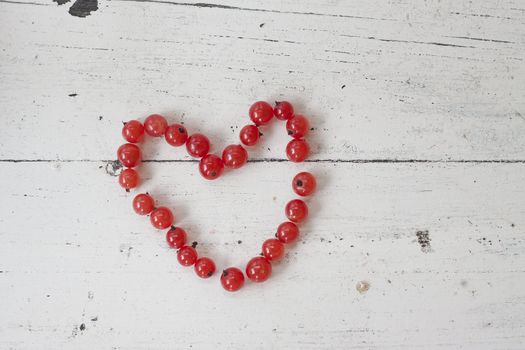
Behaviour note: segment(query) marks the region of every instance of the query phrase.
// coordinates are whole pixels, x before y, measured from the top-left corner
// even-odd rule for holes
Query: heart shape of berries
[[[152,137],[164,137],[168,144],[175,147],[185,145],[190,156],[200,158],[199,171],[206,180],[218,179],[226,168],[232,170],[242,166],[248,161],[248,151],[240,144],[226,146],[222,153],[222,157],[209,153],[210,143],[205,135],[197,133],[188,136],[186,128],[178,123],[168,125],[166,118],[156,113],[147,117],[143,124],[136,119],[124,123],[122,134],[127,143],[120,146],[117,152],[118,159],[125,168],[119,175],[119,183],[128,192],[140,184],[140,176],[134,168],[141,162],[141,150],[137,144],[141,142],[146,134]],[[293,162],[303,162],[309,154],[309,147],[304,139],[309,129],[309,122],[303,115],[295,114],[293,106],[287,101],[276,102],[275,107],[264,101],[257,101],[249,108],[249,115],[253,124],[245,125],[240,132],[240,141],[245,146],[253,146],[258,143],[261,135],[259,127],[267,124],[275,117],[286,122],[286,129],[292,140],[287,144],[286,153],[289,160]],[[156,206],[153,197],[147,193],[140,193],[133,198],[133,208],[138,215],[150,215],[151,224],[158,230],[168,229],[165,239],[170,247],[177,250],[177,259],[182,266],[193,266],[197,275],[202,278],[209,278],[216,272],[216,266],[212,259],[198,256],[195,245],[187,245],[187,233],[183,228],[174,226],[174,217],[170,209],[164,206]],[[245,269],[246,275],[252,282],[264,282],[270,277],[272,270],[271,263],[280,259],[284,254],[284,245],[295,241],[299,234],[298,224],[308,217],[308,207],[302,199],[294,199],[286,204],[285,213],[288,220],[279,225],[274,238],[267,239],[262,246],[262,253],[249,261]],[[316,189],[316,178],[308,172],[300,172],[293,178],[292,187],[295,193],[302,197],[311,195]],[[239,290],[244,284],[244,274],[238,267],[228,267],[223,270],[220,280],[224,289],[231,292]]]

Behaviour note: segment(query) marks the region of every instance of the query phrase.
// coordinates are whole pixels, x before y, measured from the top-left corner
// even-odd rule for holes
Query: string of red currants
[[[197,133],[188,136],[186,128],[181,124],[168,125],[167,121],[162,115],[154,114],[147,117],[143,124],[136,119],[124,123],[122,134],[127,143],[120,146],[117,152],[118,159],[125,168],[119,175],[119,183],[127,191],[138,186],[140,182],[140,176],[134,168],[141,163],[141,151],[137,144],[143,140],[145,134],[154,137],[164,137],[168,144],[175,147],[185,145],[189,155],[199,159],[199,170],[204,178],[210,180],[217,179],[223,172],[224,168],[236,169],[247,163],[248,153],[242,145],[229,145],[222,151],[222,157],[209,153],[210,147],[209,139],[205,135]],[[261,135],[258,127],[268,124],[274,116],[280,120],[286,121],[286,129],[292,140],[287,144],[286,153],[289,160],[293,162],[303,162],[309,155],[309,146],[304,139],[309,129],[308,119],[299,114],[295,114],[292,104],[286,101],[276,102],[275,107],[264,101],[257,101],[249,108],[249,115],[253,124],[244,126],[240,132],[240,142],[247,147],[257,145]],[[151,224],[158,230],[169,229],[166,234],[166,241],[170,247],[177,250],[177,259],[182,266],[193,266],[197,275],[202,278],[209,278],[216,272],[216,266],[212,259],[198,256],[195,245],[187,245],[187,233],[183,228],[173,226],[174,216],[169,208],[162,206],[157,207],[152,196],[147,193],[139,193],[133,200],[134,211],[140,215],[150,215]],[[262,244],[262,254],[251,259],[245,267],[246,276],[253,282],[264,282],[270,277],[272,270],[271,263],[282,258],[285,250],[284,245],[293,242],[298,238],[299,232],[297,224],[305,220],[308,215],[308,207],[302,199],[294,199],[286,204],[285,213],[288,220],[279,225],[274,238],[268,239]],[[293,178],[292,187],[295,193],[302,197],[311,195],[316,187],[316,178],[308,172],[300,172]],[[224,289],[231,292],[239,290],[244,284],[244,273],[236,267],[230,267],[223,270],[220,280]]]

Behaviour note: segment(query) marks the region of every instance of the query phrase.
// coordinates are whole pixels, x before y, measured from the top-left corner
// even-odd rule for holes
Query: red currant
[[[286,243],[291,243],[296,240],[299,234],[299,230],[297,226],[297,225],[292,222],[283,222],[278,226],[276,236],[281,242]]]
[[[270,122],[273,117],[273,110],[272,106],[268,103],[263,101],[257,101],[250,107],[249,111],[249,115],[252,121],[257,125],[264,125]]]
[[[182,248],[186,243],[187,235],[184,229],[183,229],[179,227],[173,227],[173,225],[170,229],[166,234],[166,240],[168,244],[171,248],[178,249]]]
[[[129,143],[122,145],[118,148],[117,155],[120,162],[123,166],[130,168],[137,166],[141,160],[141,152],[139,147],[134,144]]]
[[[218,178],[222,174],[224,167],[223,162],[221,158],[217,156],[212,154],[208,154],[201,159],[199,163],[199,170],[201,174],[204,178],[208,180],[212,180]]]
[[[246,150],[240,145],[229,145],[223,150],[222,157],[223,162],[225,167],[236,169],[242,166],[247,162],[248,154]]]
[[[188,137],[187,131],[186,130],[184,126],[180,124],[173,124],[168,127],[167,128],[165,132],[165,138],[166,142],[172,146],[179,147],[177,146],[182,146],[186,141]]]
[[[145,132],[149,135],[155,137],[159,137],[164,135],[167,127],[168,127],[168,124],[166,120],[163,116],[156,114],[154,114],[147,117],[144,123]]]
[[[190,136],[187,140],[186,145],[187,151],[189,155],[196,158],[200,158],[205,156],[209,152],[210,148],[210,144],[209,140],[206,136],[202,134],[197,133]]]
[[[212,276],[216,269],[215,263],[210,259],[205,257],[201,258],[200,258],[195,262],[195,266],[194,268],[197,275],[202,278],[208,278]]]
[[[132,120],[125,123],[122,130],[122,135],[123,137],[127,142],[134,143],[140,142],[143,138],[144,134],[144,129],[143,124],[136,120]]]
[[[171,210],[166,207],[161,207],[154,209],[151,213],[150,217],[150,221],[153,226],[158,229],[164,229],[171,226],[174,220],[173,214],[172,214]]]
[[[289,135],[295,139],[299,139],[304,137],[308,133],[309,127],[309,122],[307,118],[302,115],[296,115],[288,120],[286,124],[286,128]]]
[[[316,179],[311,173],[307,172],[301,172],[296,175],[293,179],[292,183],[292,187],[295,193],[301,196],[308,196],[314,192],[316,188]]]
[[[262,246],[262,253],[264,257],[270,261],[274,261],[278,260],[282,258],[284,254],[284,245],[280,240],[273,238],[265,241]]]
[[[138,173],[133,169],[127,168],[122,171],[119,176],[119,182],[121,186],[127,190],[137,187],[140,181],[140,178]]]
[[[308,215],[308,208],[305,202],[299,199],[295,199],[288,202],[285,208],[285,213],[288,219],[293,222],[297,223],[303,221]]]
[[[293,162],[302,162],[308,157],[309,151],[309,147],[305,140],[298,140],[294,139],[289,142],[286,147],[286,153],[289,160]]]
[[[181,265],[186,266],[190,266],[194,265],[197,260],[198,256],[197,252],[194,247],[188,246],[184,246],[178,250],[177,255],[177,259]]]
[[[246,125],[241,129],[240,134],[240,139],[243,144],[247,146],[252,146],[256,144],[259,140],[260,136],[260,133],[258,127],[254,125]]]
[[[141,193],[141,194],[136,195],[134,199],[133,200],[133,208],[136,213],[140,215],[146,215],[150,213],[154,208],[154,200],[149,194],[145,193]]]
[[[267,280],[270,276],[272,271],[272,267],[269,261],[263,257],[259,256],[251,259],[248,263],[246,267],[246,274],[249,279],[254,282],[263,282]]]
[[[221,276],[220,280],[222,285],[225,290],[232,292],[239,290],[243,286],[244,282],[244,276],[241,270],[235,267],[231,267],[224,270]]]
[[[293,117],[294,113],[294,109],[291,103],[290,103],[286,101],[282,101],[280,102],[276,102],[276,104],[274,108],[274,114],[277,119],[282,120],[287,120]]]

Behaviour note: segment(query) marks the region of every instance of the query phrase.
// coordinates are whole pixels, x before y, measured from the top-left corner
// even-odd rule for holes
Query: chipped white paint
[[[417,348],[522,349],[525,336],[525,7],[522,1],[263,1],[170,2],[106,1],[98,4],[99,10],[82,19],[69,15],[67,7],[41,0],[23,2],[0,0],[0,102],[3,125],[0,131],[0,349],[132,349],[284,348],[315,349],[352,348],[413,349]],[[258,99],[291,99],[312,121],[313,164],[291,165],[286,162],[253,163],[212,183],[201,180],[195,163],[146,163],[142,169],[145,179],[143,188],[174,209],[179,222],[199,244],[200,253],[214,257],[220,267],[245,264],[283,218],[282,207],[292,196],[289,180],[299,169],[309,169],[318,176],[320,189],[310,201],[312,219],[303,227],[301,241],[290,249],[268,283],[248,286],[234,296],[221,290],[217,279],[198,280],[191,269],[183,269],[145,218],[136,217],[130,209],[131,196],[118,188],[111,163],[119,142],[120,122],[156,111],[209,135],[217,151],[236,139],[250,103]],[[258,159],[283,158],[286,136],[281,124],[264,130],[265,145],[251,152]],[[147,159],[188,159],[184,152],[153,141],[144,151]]]

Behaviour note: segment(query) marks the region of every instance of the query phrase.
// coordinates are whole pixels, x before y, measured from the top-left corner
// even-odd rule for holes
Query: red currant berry
[[[262,246],[262,253],[264,257],[270,261],[274,261],[278,260],[282,258],[284,254],[284,245],[280,240],[273,238],[265,241]]]
[[[285,213],[288,219],[293,222],[296,223],[303,221],[308,215],[308,208],[305,202],[299,199],[295,199],[287,203],[287,204],[285,208]]]
[[[184,126],[180,124],[173,124],[168,127],[167,128],[165,132],[165,139],[169,145],[177,147],[181,146],[185,143],[188,137],[187,131],[186,130]]]
[[[302,115],[296,115],[288,120],[286,124],[287,133],[295,139],[299,139],[304,137],[308,133],[309,127],[309,122],[307,118]]]
[[[195,266],[194,268],[197,275],[202,278],[207,278],[211,277],[214,273],[216,269],[215,263],[210,259],[205,257],[201,258],[200,258],[195,262]]]
[[[199,163],[199,170],[201,174],[204,178],[208,180],[212,180],[218,178],[222,174],[224,167],[223,162],[221,158],[217,156],[212,154],[208,154],[201,159]]]
[[[179,227],[174,227],[172,226],[168,232],[166,234],[166,240],[168,244],[171,248],[178,249],[182,248],[185,245],[187,237],[185,230]]]
[[[252,146],[256,144],[259,141],[260,135],[259,129],[254,125],[246,125],[241,129],[240,134],[240,139],[243,144],[247,146]]]
[[[132,120],[125,123],[122,130],[122,135],[123,137],[127,142],[134,143],[140,142],[143,138],[144,134],[144,129],[143,124],[136,120]]]
[[[127,168],[122,171],[119,176],[119,182],[122,187],[127,190],[137,187],[140,181],[140,178],[138,173],[133,169]]]
[[[272,106],[268,103],[263,101],[257,101],[250,107],[249,111],[249,115],[252,121],[257,125],[264,125],[270,122],[273,117],[273,110]]]
[[[307,143],[303,140],[298,140],[294,139],[289,142],[286,147],[286,153],[289,160],[293,162],[302,162],[308,157],[309,151],[309,147]]]
[[[263,282],[267,280],[270,276],[272,271],[272,267],[269,261],[263,257],[259,256],[251,259],[248,263],[246,267],[246,274],[249,279],[254,282]]]
[[[295,193],[301,196],[309,196],[315,191],[316,187],[316,179],[311,173],[307,172],[301,172],[296,175],[293,179],[292,183],[292,187]]]
[[[197,252],[194,247],[188,246],[184,246],[178,250],[177,255],[177,259],[181,265],[186,266],[190,266],[194,265],[197,260],[198,256]]]
[[[293,117],[294,115],[294,109],[291,103],[290,103],[286,101],[282,101],[280,102],[276,102],[276,104],[274,108],[274,114],[277,119],[282,120],[287,120]]]
[[[168,124],[166,120],[163,116],[156,114],[154,114],[147,117],[144,123],[145,132],[149,135],[155,137],[159,137],[164,135],[167,127],[168,127]]]
[[[202,134],[197,133],[190,136],[187,140],[186,145],[187,151],[189,155],[196,158],[200,158],[205,156],[209,152],[210,148],[210,143],[207,137]]]
[[[243,286],[244,282],[244,276],[241,270],[235,267],[231,267],[224,270],[221,276],[220,280],[222,285],[225,290],[232,292],[239,290]]]
[[[164,229],[171,226],[174,220],[173,214],[172,214],[171,210],[165,207],[161,207],[154,209],[151,213],[150,217],[150,221],[153,226],[158,229]]]
[[[143,193],[136,195],[134,199],[133,200],[133,208],[136,213],[140,215],[146,215],[150,213],[154,208],[154,199],[148,194]]]
[[[123,166],[130,168],[137,166],[141,160],[141,152],[139,147],[134,144],[129,143],[122,145],[118,148],[117,155],[120,162]]]
[[[247,161],[248,155],[247,151],[240,145],[228,145],[223,151],[222,156],[222,160],[225,166],[229,168],[237,169],[244,165]]]
[[[284,222],[278,226],[276,236],[281,242],[286,243],[291,243],[296,240],[299,234],[299,230],[297,226],[297,225],[291,222]]]

